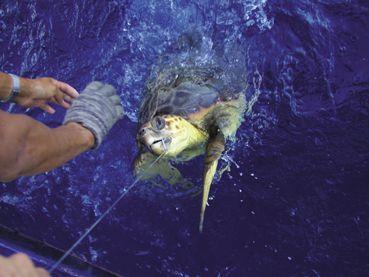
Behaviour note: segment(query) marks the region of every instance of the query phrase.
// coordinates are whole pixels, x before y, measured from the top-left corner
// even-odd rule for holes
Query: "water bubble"
[[[297,208],[291,208],[290,212],[290,216],[295,216],[297,212]]]
[[[248,20],[246,23],[246,26],[249,27],[255,24],[255,21],[251,19],[252,20]]]
[[[98,252],[91,247],[89,247],[90,256],[92,261],[95,262],[97,261],[99,254],[98,256]]]

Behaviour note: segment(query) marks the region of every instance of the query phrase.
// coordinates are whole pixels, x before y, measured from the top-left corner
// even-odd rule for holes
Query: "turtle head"
[[[137,137],[138,142],[146,147],[151,152],[156,155],[160,155],[164,153],[169,157],[175,157],[192,144],[193,139],[192,134],[196,128],[196,127],[182,117],[174,115],[164,115],[162,116],[158,115],[153,118],[142,126],[139,131]]]

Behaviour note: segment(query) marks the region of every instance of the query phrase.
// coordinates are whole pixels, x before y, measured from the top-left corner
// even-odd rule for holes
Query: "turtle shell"
[[[148,121],[153,117],[157,115],[172,114],[181,116],[190,121],[193,116],[212,110],[210,108],[222,102],[231,100],[238,97],[236,93],[231,93],[225,89],[223,82],[221,81],[222,73],[218,68],[182,68],[162,72],[154,79],[146,85],[146,92],[145,97],[140,109],[139,122],[142,124]]]

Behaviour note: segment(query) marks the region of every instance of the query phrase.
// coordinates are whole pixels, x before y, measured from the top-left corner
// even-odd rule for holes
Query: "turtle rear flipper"
[[[225,145],[225,141],[224,136],[221,132],[218,132],[216,136],[210,138],[206,149],[205,160],[204,180],[203,183],[203,193],[201,210],[200,217],[199,231],[202,232],[203,228],[204,216],[207,203],[210,189],[217,167],[219,158],[224,150]]]

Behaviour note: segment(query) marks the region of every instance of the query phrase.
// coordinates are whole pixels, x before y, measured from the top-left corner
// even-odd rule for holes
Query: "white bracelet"
[[[13,85],[11,97],[9,100],[12,101],[15,97],[19,96],[20,92],[20,80],[19,76],[12,74],[8,74],[12,77]]]
[[[20,93],[20,80],[19,76],[13,74],[9,74],[9,75],[12,79],[12,87],[11,91],[9,95],[5,100],[1,100],[1,102],[2,102],[14,101],[14,98],[18,96]]]

